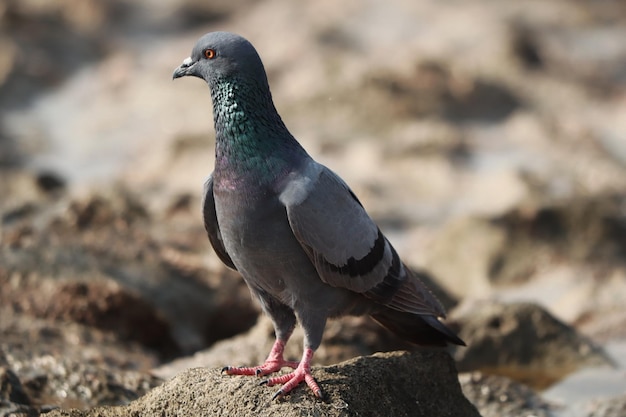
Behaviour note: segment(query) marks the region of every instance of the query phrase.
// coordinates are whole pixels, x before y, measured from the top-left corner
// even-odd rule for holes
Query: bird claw
[[[282,397],[292,391],[297,386],[304,381],[313,392],[315,396],[325,401],[325,396],[317,383],[311,374],[310,369],[297,368],[293,372],[283,375],[271,378],[263,381],[261,384],[271,386],[279,384],[283,384],[280,390],[273,395],[272,400]]]
[[[229,375],[241,375],[264,376],[274,372],[278,371],[284,367],[290,367],[294,369],[291,373],[284,374],[261,381],[258,385],[264,385],[271,386],[279,384],[283,386],[273,395],[272,400],[283,397],[302,382],[304,381],[317,397],[325,401],[325,397],[316,381],[311,374],[310,361],[314,351],[310,348],[305,349],[301,362],[283,360],[283,351],[284,343],[278,340],[275,344],[270,354],[262,366],[250,367],[237,367],[225,366],[222,371]]]
[[[290,367],[294,369],[298,367],[298,362],[279,359],[280,360],[268,360],[262,365],[254,367],[240,367],[224,366],[220,372],[225,373],[228,375],[245,375],[256,376],[258,377],[267,375],[278,371],[284,367]]]
[[[279,389],[272,397],[271,399],[272,401],[278,398],[282,398],[284,394],[284,393],[282,389]]]

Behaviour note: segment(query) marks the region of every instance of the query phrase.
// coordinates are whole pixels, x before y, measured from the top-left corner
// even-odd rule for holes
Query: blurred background
[[[124,403],[190,364],[179,359],[204,350],[195,365],[216,366],[243,351],[243,338],[226,348],[225,341],[252,328],[271,338],[265,322],[256,325],[259,311],[237,274],[222,267],[206,239],[200,212],[201,186],[213,167],[214,136],[209,88],[198,79],[171,80],[171,75],[203,33],[215,30],[235,31],[252,41],[264,61],[276,105],[288,127],[313,157],[343,176],[408,264],[427,273],[469,348],[454,353],[460,371],[498,375],[529,386],[551,404],[545,413],[597,416],[598,403],[618,396],[626,408],[626,161],[626,3],[620,0],[446,1],[428,0],[291,2],[284,0],[80,0],[3,0],[0,9],[0,369],[18,379],[25,398],[12,404],[87,406]],[[348,319],[330,326],[318,360],[325,364],[382,349],[408,348],[364,319]]]

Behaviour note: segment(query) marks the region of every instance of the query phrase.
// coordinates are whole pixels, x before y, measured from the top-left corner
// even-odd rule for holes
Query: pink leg
[[[279,384],[283,384],[280,390],[276,392],[273,398],[281,397],[289,392],[303,381],[304,381],[318,398],[323,398],[323,394],[319,386],[311,374],[311,367],[310,363],[314,352],[311,348],[306,348],[303,355],[302,359],[293,372],[283,375],[271,378],[263,382],[270,386]]]
[[[264,376],[278,371],[284,367],[289,367],[295,369],[298,367],[299,363],[295,361],[286,361],[283,356],[284,350],[286,342],[277,338],[264,364],[256,367],[235,367],[227,366],[222,369],[222,371],[229,375],[249,375]]]

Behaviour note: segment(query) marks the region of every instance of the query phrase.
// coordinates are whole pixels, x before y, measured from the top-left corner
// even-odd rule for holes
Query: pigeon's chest
[[[251,192],[244,196],[229,192],[214,192],[217,218],[225,249],[249,286],[261,289],[281,299],[290,300],[290,281],[297,273],[303,263],[308,263],[306,256],[295,239],[288,222],[285,209],[275,196],[266,195],[262,193]]]
[[[284,243],[293,237],[288,222],[285,209],[274,194],[262,189],[251,190],[244,192],[228,189],[215,189],[214,193],[217,219],[226,250],[239,268],[259,261],[266,262],[268,256],[276,257],[287,256],[289,245]]]

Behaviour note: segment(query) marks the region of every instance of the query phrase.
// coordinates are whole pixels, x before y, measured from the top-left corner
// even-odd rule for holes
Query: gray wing
[[[281,201],[285,204],[290,225],[295,236],[314,265],[322,281],[332,286],[345,288],[363,295],[390,308],[413,313],[444,316],[444,311],[441,305],[425,286],[405,267],[396,252],[346,184],[335,174],[323,166],[312,161],[301,173],[292,175],[281,195]]]
[[[211,244],[219,258],[223,263],[232,269],[236,270],[235,266],[224,246],[217,219],[214,196],[213,193],[213,179],[211,175],[204,184],[204,189],[202,201],[204,224]]]

